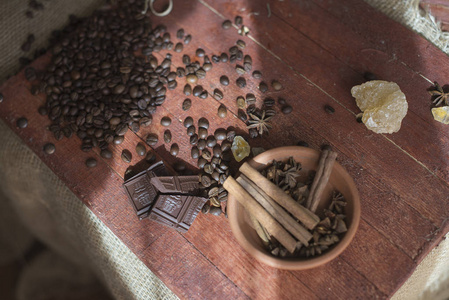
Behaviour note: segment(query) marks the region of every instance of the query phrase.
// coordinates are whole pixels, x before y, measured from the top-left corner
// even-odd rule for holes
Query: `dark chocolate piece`
[[[175,229],[183,233],[187,232],[201,209],[207,200],[206,198],[193,196],[181,195],[168,195],[160,194],[157,199],[150,213],[149,219],[156,221],[164,225]]]
[[[151,183],[150,181],[152,177],[159,176],[164,176],[169,175],[162,161],[160,161],[150,166],[147,170],[140,173],[127,180],[124,184],[125,189],[131,204],[133,207],[137,215],[141,220],[149,216],[149,211],[151,207],[155,202],[157,195],[157,191]]]
[[[151,178],[151,184],[160,192],[166,194],[184,194],[197,195],[199,192],[199,178],[196,174],[192,176],[177,176],[155,177]]]

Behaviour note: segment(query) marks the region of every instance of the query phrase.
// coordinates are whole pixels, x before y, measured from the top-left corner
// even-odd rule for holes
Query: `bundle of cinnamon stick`
[[[241,175],[236,179],[229,176],[223,185],[248,212],[254,227],[259,235],[265,243],[269,242],[269,236],[273,237],[291,253],[298,249],[303,245],[308,246],[312,236],[311,230],[321,221],[315,213],[324,189],[329,179],[336,157],[336,153],[330,150],[324,150],[321,155],[318,168],[307,199],[304,207],[293,199],[280,188],[265,177],[246,162],[240,168]]]

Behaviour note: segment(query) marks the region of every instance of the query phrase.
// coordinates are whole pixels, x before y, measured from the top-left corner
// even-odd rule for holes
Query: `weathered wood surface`
[[[165,18],[153,18],[153,24],[164,23],[175,41],[179,27],[194,36],[183,52],[195,60],[195,48],[202,47],[209,56],[227,51],[239,38],[246,42],[244,53],[253,56],[253,70],[261,70],[265,83],[277,78],[283,85],[283,89],[262,94],[257,88],[259,81],[246,74],[248,86],[240,90],[235,84],[237,75],[232,64],[214,64],[212,71],[199,83],[211,93],[217,87],[226,95],[220,103],[211,97],[204,100],[191,96],[193,106],[187,113],[181,109],[185,79],[178,80],[178,88],[167,93],[168,101],[154,113],[152,125],[135,134],[129,131],[123,144],[111,148],[114,158],[105,161],[97,152],[85,153],[79,150],[80,142],[77,138],[57,142],[45,128],[49,123],[47,118],[37,114],[37,109],[44,101],[43,95],[33,96],[29,93],[30,84],[25,81],[23,72],[12,78],[0,88],[6,100],[0,106],[0,116],[24,141],[113,232],[154,272],[181,298],[254,298],[259,299],[328,298],[383,298],[391,296],[410,275],[418,263],[440,240],[448,230],[449,169],[447,152],[449,147],[447,128],[433,120],[430,113],[430,100],[426,90],[434,79],[444,84],[448,74],[449,58],[421,37],[382,15],[361,1],[260,1],[189,0],[175,2],[173,12]],[[190,144],[181,121],[190,115],[196,121],[201,117],[207,117],[211,124],[210,133],[219,128],[233,127],[245,132],[245,124],[235,117],[237,110],[235,98],[250,92],[255,93],[259,106],[265,97],[283,97],[295,109],[288,117],[280,114],[274,118],[274,127],[269,135],[251,141],[252,146],[260,146],[266,149],[306,141],[315,149],[324,143],[332,145],[339,155],[338,160],[354,178],[362,199],[362,221],[354,241],[340,257],[323,267],[301,272],[281,271],[262,265],[249,256],[235,241],[226,218],[200,215],[186,234],[179,234],[148,220],[138,221],[122,189],[123,178],[128,166],[119,159],[123,148],[133,152],[132,166],[140,161],[134,149],[150,132],[159,133],[159,142],[152,150],[169,164],[182,159],[194,170],[197,163],[190,158]],[[397,82],[409,100],[409,111],[399,132],[391,135],[376,135],[356,122],[354,115],[359,112],[350,93],[351,87],[362,82],[364,71],[371,71],[383,79]],[[169,128],[181,152],[175,160],[168,152],[170,146],[163,143],[162,135],[165,128],[158,123],[163,116],[170,116],[173,121]],[[251,31],[248,37],[240,37],[235,28],[225,31],[220,26],[225,17],[232,20],[240,14]],[[44,154],[41,147],[48,141],[55,143],[57,150],[53,156]],[[95,156],[100,164],[94,169],[87,169],[83,163],[88,156]],[[14,124],[21,115],[29,119],[29,127],[19,130]],[[222,102],[228,109],[228,117],[220,119],[215,112]],[[49,58],[47,54],[33,63],[36,68],[43,69]],[[218,79],[223,73],[229,76],[231,83],[228,87],[221,86]],[[337,110],[333,115],[328,115],[323,108],[328,103]],[[174,66],[182,66],[181,55],[174,53]]]

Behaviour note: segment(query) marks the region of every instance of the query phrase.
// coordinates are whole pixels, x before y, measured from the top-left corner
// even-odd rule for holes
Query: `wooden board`
[[[247,76],[248,86],[240,90],[234,83],[238,76],[231,64],[215,64],[201,84],[211,93],[215,87],[221,89],[225,96],[221,103],[210,97],[203,100],[192,96],[193,107],[187,112],[182,110],[184,79],[178,81],[178,88],[167,93],[168,101],[154,113],[151,127],[142,129],[136,134],[129,131],[123,144],[112,148],[113,159],[104,160],[96,151],[87,154],[79,150],[80,142],[77,138],[57,142],[45,128],[49,123],[48,119],[37,114],[37,109],[44,101],[43,95],[31,96],[23,71],[0,87],[5,99],[0,105],[0,116],[24,141],[127,246],[181,298],[274,299],[313,298],[389,298],[411,274],[417,265],[448,231],[449,199],[449,134],[446,126],[433,121],[430,111],[430,99],[426,90],[434,79],[445,85],[448,71],[449,58],[421,37],[382,15],[363,2],[354,0],[334,1],[259,1],[188,0],[176,2],[170,16],[152,19],[154,24],[163,23],[174,38],[179,27],[193,35],[193,41],[182,51],[194,60],[197,47],[203,48],[209,56],[227,51],[239,38],[246,42],[244,53],[253,56],[253,69],[261,70],[265,83],[277,78],[282,84],[284,89],[263,94],[257,89],[258,81]],[[138,221],[122,189],[123,178],[128,166],[119,159],[122,149],[132,150],[151,132],[160,134],[160,142],[151,149],[170,165],[182,159],[194,170],[197,163],[190,158],[190,144],[181,121],[190,115],[196,121],[201,117],[207,117],[212,125],[209,131],[232,126],[244,132],[245,124],[236,118],[236,97],[250,92],[255,93],[259,105],[265,97],[284,97],[294,110],[292,114],[283,117],[278,106],[270,135],[250,141],[251,145],[268,149],[304,141],[317,150],[322,144],[330,144],[339,154],[338,160],[354,178],[362,199],[362,220],[355,239],[342,255],[325,266],[311,270],[294,272],[277,270],[258,263],[241,248],[233,237],[226,218],[201,214],[186,234],[180,234],[148,220]],[[399,133],[389,135],[375,134],[356,122],[355,115],[359,112],[349,88],[362,82],[365,71],[374,72],[379,78],[397,82],[407,97],[410,108]],[[171,156],[161,138],[165,128],[158,123],[164,115],[173,119],[170,129],[181,152],[176,159]],[[235,28],[225,31],[220,27],[224,19],[232,19],[240,14],[250,30],[250,36],[240,37]],[[57,150],[54,155],[43,154],[42,147],[48,141],[55,143]],[[100,164],[94,169],[87,169],[83,163],[88,156],[95,156]],[[29,119],[29,127],[19,130],[14,123],[21,115]],[[220,119],[216,114],[219,104],[224,104],[229,110],[226,118]],[[43,69],[49,60],[48,54],[35,61],[33,67]],[[219,78],[223,73],[229,76],[231,83],[227,88],[220,85]],[[173,52],[173,66],[182,66],[181,56]],[[325,104],[333,106],[337,112],[329,116],[324,109]],[[131,166],[142,160],[134,153]],[[160,60],[166,53],[157,54]]]

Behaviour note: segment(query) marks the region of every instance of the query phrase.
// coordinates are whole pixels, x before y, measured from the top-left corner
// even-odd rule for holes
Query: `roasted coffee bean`
[[[176,35],[178,39],[183,39],[184,35],[185,34],[184,29],[182,29],[182,28],[178,30]]]
[[[168,89],[171,90],[175,89],[177,86],[177,81],[175,80],[171,80],[173,81],[169,81],[167,85]]]
[[[130,163],[132,159],[132,155],[130,151],[126,149],[125,149],[122,151],[121,158],[125,163]]]
[[[222,104],[221,104],[218,109],[217,111],[217,115],[221,118],[225,118],[227,115],[227,108]]]
[[[208,135],[208,133],[207,129],[203,128],[204,127],[199,127],[198,130],[198,135],[200,139],[206,139]]]
[[[231,149],[232,143],[232,141],[226,140],[222,142],[221,146],[221,150],[224,151]]]
[[[182,60],[183,64],[188,65],[189,65],[191,61],[189,56],[187,55],[183,55]]]
[[[222,213],[222,211],[220,207],[217,207],[213,206],[211,207],[210,208],[210,209],[208,213],[209,213],[215,216],[220,216]]]
[[[241,16],[236,16],[234,21],[235,23],[235,25],[240,26],[243,24],[243,20]]]
[[[100,153],[101,157],[102,157],[106,159],[110,159],[112,156],[112,152],[108,149],[103,149],[103,151],[102,149]]]
[[[142,126],[146,127],[148,126],[152,123],[152,119],[151,115],[149,116],[142,117],[139,121],[139,124]]]
[[[86,166],[90,168],[92,168],[96,166],[97,166],[97,160],[94,158],[88,158],[85,163]]]
[[[244,75],[246,72],[244,67],[240,65],[237,64],[235,68],[236,72],[240,75]]]
[[[212,136],[208,136],[206,140],[206,143],[207,147],[211,148],[215,146],[217,143],[217,142],[214,136],[210,135]]]
[[[46,154],[52,154],[54,153],[56,149],[55,145],[51,143],[48,143],[44,145],[43,149]]]
[[[120,136],[124,136],[128,130],[128,128],[127,124],[123,123],[119,124],[116,128],[115,133]]]
[[[192,126],[194,122],[192,117],[188,116],[189,117],[186,117],[183,123],[184,127],[188,128],[188,127]]]
[[[203,65],[203,69],[207,72],[211,70],[212,68],[212,64],[210,63],[204,63]]]
[[[244,110],[242,109],[238,109],[238,114],[237,116],[241,121],[246,122],[248,118]]]
[[[182,110],[187,111],[191,108],[192,104],[191,100],[187,98],[187,99],[184,100],[182,104]]]
[[[124,139],[124,137],[122,136],[116,136],[115,138],[114,136],[113,143],[117,145],[118,145],[122,143],[123,143]]]
[[[227,134],[226,130],[222,128],[218,128],[214,133],[214,136],[217,141],[222,141],[226,139],[227,135]]]
[[[262,81],[263,82],[260,82],[259,86],[259,90],[263,93],[267,92],[268,91],[268,87],[266,83]]]
[[[226,139],[231,142],[233,142],[234,139],[236,135],[236,132],[233,130],[229,130],[226,135]]]
[[[199,156],[199,150],[195,145],[193,148],[192,146],[191,152],[191,156],[193,159],[197,159]]]
[[[147,152],[145,159],[148,163],[153,163],[156,159],[156,157],[154,153],[153,154],[153,150],[152,152],[151,150]]]
[[[200,57],[204,57],[205,53],[205,52],[202,48],[198,48],[195,53],[196,55],[196,56]]]
[[[173,143],[175,144],[172,144],[170,150],[170,154],[176,157],[178,155],[179,151],[179,147],[177,143]]]
[[[256,70],[252,73],[253,78],[258,79],[262,78],[262,73],[260,71]]]
[[[205,149],[207,145],[206,144],[206,140],[204,139],[199,139],[197,145],[198,149],[201,150]]]
[[[282,87],[281,82],[280,84],[277,80],[273,80],[271,84],[274,89],[274,90],[278,91],[282,89]]]
[[[244,69],[246,72],[250,72],[252,68],[252,63],[246,62],[244,62]]]
[[[246,82],[245,78],[241,77],[239,77],[236,81],[236,83],[239,88],[243,88],[246,87]]]
[[[213,157],[212,156],[211,152],[207,149],[203,149],[201,155],[201,157],[207,160],[209,160]]]
[[[196,72],[196,77],[197,75],[198,79],[204,79],[206,76],[206,72],[203,68],[199,68]]]
[[[246,43],[242,40],[237,40],[236,44],[240,49],[244,49],[246,47]]]
[[[224,96],[222,91],[218,89],[214,89],[214,93],[213,96],[216,100],[220,101],[223,99],[223,95]]]
[[[198,86],[195,86],[193,90],[193,94],[195,97],[199,97],[203,92],[203,87],[200,85],[196,85]]]
[[[236,59],[239,61],[243,60],[243,52],[240,50],[239,49],[236,55]]]
[[[214,157],[216,156],[212,157],[211,162],[211,164],[215,167],[219,165],[221,161],[222,160],[218,157]]]
[[[164,131],[164,136],[163,134],[164,142],[168,144],[169,143],[170,143],[172,139],[172,135],[170,129],[169,131],[168,129]]]
[[[231,46],[233,47],[229,48],[229,52],[231,55],[235,55],[237,54],[239,50],[237,46]]]
[[[271,107],[275,105],[275,100],[272,98],[268,98],[264,99],[264,106],[267,107]]]
[[[307,142],[303,141],[299,141],[297,144],[297,146],[308,147],[309,147],[309,144]]]
[[[207,160],[201,157],[198,159],[197,166],[201,169],[203,169],[205,164],[207,163]]]
[[[226,76],[224,75],[220,77],[220,83],[225,86],[229,85],[229,78]]]
[[[186,79],[188,83],[192,84],[196,84],[198,80],[198,79],[197,75],[193,74],[190,74],[186,76]]]
[[[216,55],[212,55],[212,62],[217,63],[221,62],[220,61],[220,58]]]
[[[176,71],[177,77],[181,78],[185,76],[186,76],[186,72],[184,68],[180,67],[178,67]]]
[[[222,24],[222,28],[226,30],[232,27],[232,22],[229,20],[225,20]]]
[[[140,126],[138,122],[132,122],[130,126],[131,130],[136,133],[140,130]]]
[[[195,126],[193,125],[192,125],[188,127],[187,130],[187,135],[189,136],[193,136],[195,134],[196,130]]]
[[[207,129],[209,128],[209,122],[206,118],[202,117],[198,120],[198,125],[199,129],[201,127]]]
[[[255,105],[256,101],[256,98],[254,94],[250,93],[249,93],[247,94],[246,95],[246,99],[245,101],[247,106],[254,105]]]
[[[189,34],[185,36],[184,40],[184,44],[187,45],[191,42],[192,38],[193,37]]]
[[[221,146],[217,145],[216,144],[213,148],[213,156],[217,158],[219,158],[221,156],[222,152]]]
[[[204,172],[208,174],[212,174],[213,170],[214,172],[214,168],[210,163],[206,163],[203,168]]]
[[[244,109],[246,105],[245,97],[244,99],[242,96],[238,96],[240,97],[237,97],[236,102],[238,108],[240,109]]]
[[[22,117],[23,118],[19,118],[16,123],[17,127],[20,128],[26,128],[28,124],[28,120],[26,118]]]
[[[199,98],[203,99],[207,99],[208,96],[208,92],[205,90],[203,90],[199,96]]]
[[[332,114],[336,111],[335,110],[332,106],[328,105],[326,105],[325,104],[324,109],[328,114]]]
[[[223,63],[224,63],[228,62],[229,58],[227,54],[228,53],[221,53],[220,57],[220,61]]]
[[[286,104],[286,100],[283,98],[278,98],[278,104],[282,106]]]
[[[163,126],[167,127],[171,125],[171,121],[172,122],[170,117],[166,116],[162,117],[160,124]]]
[[[287,104],[288,105],[284,105],[281,110],[283,114],[290,114],[292,111],[293,110],[291,106]]]
[[[183,91],[186,96],[190,96],[192,93],[192,89],[190,84],[186,84],[184,87],[184,90]]]
[[[205,214],[209,213],[211,207],[210,204],[206,203],[205,203],[202,208],[201,211],[204,215]]]
[[[150,135],[149,133],[146,139],[146,143],[151,146],[153,146],[157,144],[158,142],[158,135],[154,133],[150,133]]]
[[[190,144],[193,145],[197,144],[198,142],[198,135],[196,134],[194,134],[190,136]]]
[[[378,80],[378,77],[374,74],[370,72],[365,72],[363,75],[364,79],[367,81]]]
[[[219,177],[220,173],[216,171],[214,171],[211,175],[212,179],[218,182],[219,181]]]

